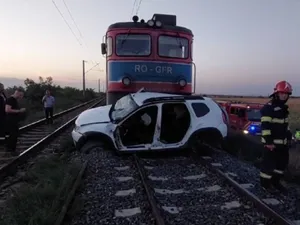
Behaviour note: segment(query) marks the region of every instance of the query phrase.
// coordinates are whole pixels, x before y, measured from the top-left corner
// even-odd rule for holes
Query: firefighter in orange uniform
[[[261,109],[261,122],[262,136],[261,140],[264,146],[264,150],[263,157],[260,174],[261,186],[266,190],[272,193],[279,191],[283,193],[287,191],[285,187],[280,183],[280,181],[288,164],[289,160],[289,149],[292,137],[292,134],[289,129],[288,118],[289,113],[288,106],[286,103],[292,93],[292,86],[286,81],[280,81],[275,86],[273,94],[269,96],[273,99]]]

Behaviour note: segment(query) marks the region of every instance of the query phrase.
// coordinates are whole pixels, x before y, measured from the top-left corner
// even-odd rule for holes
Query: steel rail
[[[61,133],[74,123],[75,120],[77,119],[78,115],[73,118],[67,122],[62,125],[54,131],[43,138],[41,139],[33,145],[28,148],[24,151],[18,156],[0,168],[0,182],[2,181],[8,176],[15,174],[18,166],[23,164],[24,163],[30,158],[36,155],[43,147],[54,139]],[[101,98],[101,99],[87,109],[90,109],[95,107],[99,104],[105,101],[105,98]],[[62,115],[67,114],[65,113],[63,114],[59,114]],[[74,106],[73,109],[74,111]]]
[[[163,218],[160,213],[160,211],[152,194],[151,193],[146,180],[146,176],[144,171],[141,166],[140,163],[138,156],[135,153],[134,158],[135,164],[136,166],[140,177],[144,188],[148,199],[148,201],[151,207],[152,213],[156,221],[156,224],[159,225],[165,225],[164,219]]]
[[[60,117],[70,112],[80,108],[89,104],[103,98],[96,98],[91,100],[75,106],[61,112],[57,113],[53,115],[53,119]],[[37,126],[46,122],[46,119],[45,118],[38,120],[29,124],[23,126],[18,130],[23,133],[24,132],[28,130],[36,127]]]
[[[253,202],[255,206],[259,209],[266,215],[270,217],[276,221],[276,224],[285,225],[296,225],[294,222],[286,218],[285,218],[276,212],[260,199],[245,188],[241,186],[241,185],[219,169],[210,164],[208,160],[206,160],[201,157],[199,158],[200,162],[208,167],[219,175],[224,178],[224,180],[230,184],[236,191],[247,198],[252,202]]]

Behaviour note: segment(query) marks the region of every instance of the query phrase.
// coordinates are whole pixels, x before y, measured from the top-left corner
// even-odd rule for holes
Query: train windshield
[[[163,35],[159,36],[158,45],[158,51],[159,56],[173,58],[184,58],[182,59],[188,58],[189,47],[189,43],[188,39],[174,36],[170,36]]]
[[[261,116],[260,109],[247,109],[247,117],[249,121],[258,122],[260,122],[261,118]]]
[[[151,39],[150,35],[144,34],[120,34],[116,36],[116,54],[119,56],[147,56],[151,54]]]
[[[138,106],[131,96],[130,94],[119,99],[112,107],[110,115],[112,121],[118,121],[123,119],[124,118],[136,109],[138,108]]]

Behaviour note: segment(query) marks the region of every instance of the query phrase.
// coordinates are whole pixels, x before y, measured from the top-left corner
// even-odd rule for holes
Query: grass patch
[[[13,196],[8,200],[2,216],[0,224],[7,225],[53,225],[58,217],[62,207],[67,198],[69,192],[81,168],[81,163],[73,163],[67,162],[67,157],[61,157],[57,154],[46,159],[42,159],[32,166],[26,174],[23,180],[26,181]]]

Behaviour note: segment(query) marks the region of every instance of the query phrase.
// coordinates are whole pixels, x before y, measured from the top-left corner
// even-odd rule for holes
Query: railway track
[[[280,213],[273,210],[270,206],[272,199],[262,199],[248,191],[249,183],[238,183],[233,181],[228,174],[219,171],[220,164],[211,162],[209,157],[198,158],[193,155],[177,156],[170,156],[163,158],[143,158],[138,156],[118,157],[112,152],[97,148],[87,155],[83,155],[83,159],[88,161],[87,174],[85,180],[85,188],[79,195],[84,201],[84,209],[73,218],[71,225],[98,223],[96,224],[152,224],[165,225],[174,224],[178,225],[193,224],[245,224],[249,225],[276,224],[297,224],[296,220],[284,218]]]
[[[23,163],[29,158],[36,154],[51,141],[72,124],[73,124],[79,113],[85,110],[96,106],[104,102],[106,98],[98,98],[76,106],[62,112],[58,113],[54,115],[54,123],[50,125],[45,124],[45,118],[27,125],[20,128],[20,135],[18,139],[17,148],[17,152],[19,155],[14,157],[8,155],[5,151],[4,146],[1,146],[0,151],[0,182],[6,177],[15,173],[18,166]]]
[[[280,213],[273,210],[270,206],[272,199],[262,199],[248,192],[249,184],[245,183],[240,184],[233,181],[226,173],[218,172],[219,163],[210,163],[208,156],[200,159],[190,155],[178,156],[170,156],[162,158],[142,158],[138,156],[120,157],[111,152],[98,148],[86,155],[82,155],[84,161],[88,161],[87,174],[85,178],[85,189],[76,196],[84,199],[84,209],[74,217],[71,223],[73,225],[98,223],[97,224],[149,224],[167,225],[174,224],[178,225],[185,224],[245,224],[249,225],[276,224],[297,224],[296,220],[284,218]],[[264,202],[269,200],[269,203]]]
[[[218,164],[219,166],[214,168],[216,172],[226,177],[227,180],[235,186],[243,186],[246,190],[240,190],[255,202],[265,213],[276,216],[277,218],[280,214],[282,218],[278,218],[279,224],[300,224],[300,187],[295,184],[287,183],[284,185],[288,188],[288,193],[284,195],[279,193],[275,195],[273,195],[261,189],[260,184],[259,173],[259,169],[247,162],[243,162],[232,156],[223,151],[216,149],[211,149],[211,156],[207,156],[202,159],[203,163],[207,164],[209,167],[213,164]]]

